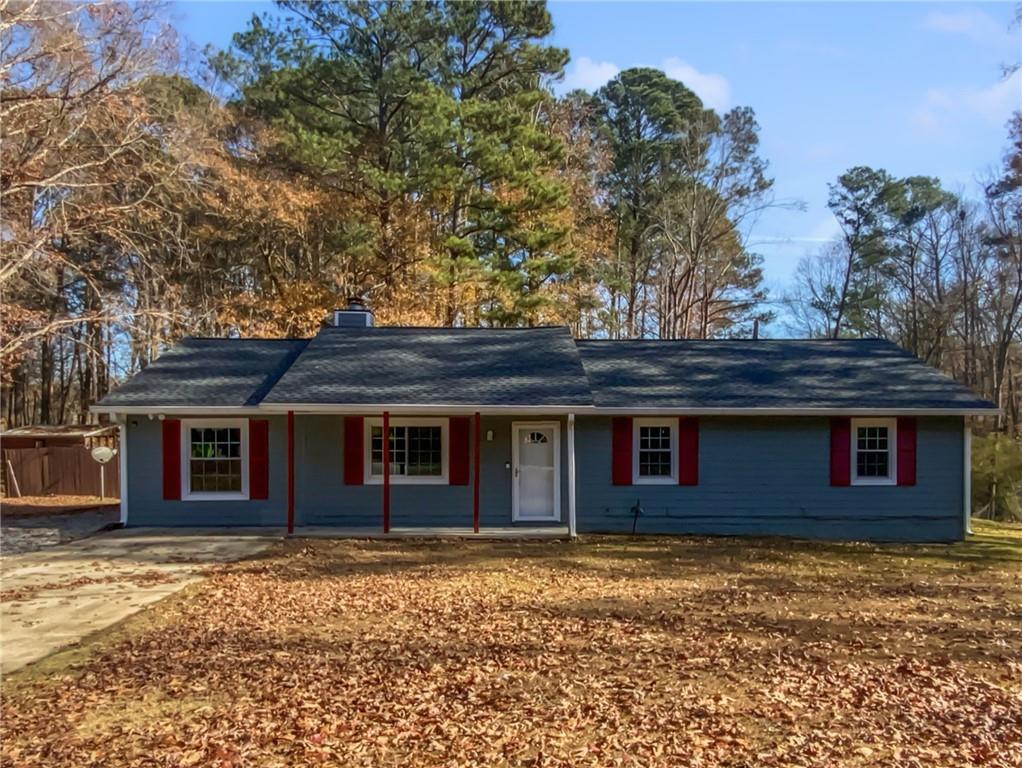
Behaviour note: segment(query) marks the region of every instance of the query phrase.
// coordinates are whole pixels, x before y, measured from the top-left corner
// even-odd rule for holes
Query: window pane
[[[371,475],[382,475],[383,471],[382,466],[382,427],[376,426],[371,426],[371,437],[370,456],[371,466],[370,471]]]
[[[189,430],[189,490],[194,493],[238,493],[242,491],[242,472],[241,427],[217,427],[215,428],[193,428]]]
[[[870,426],[858,427],[856,433],[856,477],[871,478],[886,478],[890,476],[890,459],[889,430],[887,426]]]
[[[393,475],[402,475],[406,474],[405,468],[406,460],[406,434],[407,428],[400,426],[390,428],[390,444],[389,448],[390,452],[390,473]]]
[[[669,477],[671,474],[671,451],[642,451],[639,457],[639,472],[640,476],[653,477]]]
[[[391,426],[389,430],[389,447],[390,475],[406,475],[408,428],[404,426]],[[382,426],[372,426],[371,431],[370,464],[370,472],[372,476],[382,477],[383,473]]]
[[[407,430],[407,475],[412,476],[442,476],[442,429],[438,426],[409,426]]]
[[[673,460],[671,440],[671,427],[667,425],[640,425],[639,432],[638,472],[640,477],[670,477],[672,473]]]
[[[192,491],[201,491],[205,490],[204,472],[205,464],[202,460],[190,460],[190,487]]]
[[[860,451],[857,455],[857,473],[859,477],[889,477],[889,454],[885,451]]]

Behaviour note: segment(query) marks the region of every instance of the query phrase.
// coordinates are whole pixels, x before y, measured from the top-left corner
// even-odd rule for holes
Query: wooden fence
[[[101,480],[106,498],[117,498],[119,494],[119,463],[116,457],[103,466],[91,458],[90,451],[82,445],[62,447],[3,449],[3,457],[6,492],[9,497],[21,496],[68,495],[101,496]]]

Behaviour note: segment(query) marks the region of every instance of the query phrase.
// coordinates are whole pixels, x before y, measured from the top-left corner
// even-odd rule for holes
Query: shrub
[[[1022,507],[1018,496],[1022,488],[1022,445],[1017,438],[999,433],[992,433],[984,436],[975,436],[972,445],[972,509],[975,516],[999,520],[1016,521],[1022,520]]]

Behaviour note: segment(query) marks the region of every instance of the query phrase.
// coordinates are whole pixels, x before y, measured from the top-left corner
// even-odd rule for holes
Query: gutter
[[[385,410],[397,415],[470,415],[478,412],[488,415],[567,415],[574,413],[579,416],[616,415],[645,416],[938,416],[996,416],[1000,410],[995,408],[875,408],[751,407],[747,408],[665,407],[605,407],[588,405],[524,406],[498,406],[451,404],[388,404],[354,405],[297,403],[291,404],[266,403],[256,406],[92,406],[89,411],[100,414],[153,415],[182,415],[201,414],[230,415],[287,414],[290,410],[297,414],[327,414],[378,415]]]

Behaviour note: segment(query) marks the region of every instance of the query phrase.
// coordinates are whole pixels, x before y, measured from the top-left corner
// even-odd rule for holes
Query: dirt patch
[[[4,519],[25,518],[37,516],[46,516],[68,514],[89,510],[118,506],[120,500],[108,498],[102,499],[97,496],[80,496],[55,495],[51,496],[31,496],[0,499],[0,514]]]
[[[1022,538],[1016,530],[999,528],[968,544],[940,547],[841,545],[738,539],[585,539],[577,543],[381,542],[289,541],[257,559],[223,567],[184,596],[136,618],[63,666],[51,658],[47,679],[15,674],[5,683],[1,756],[10,765],[118,766],[144,762],[172,765],[517,766],[1022,766]],[[124,713],[139,709],[145,718],[95,718],[95,712]]]

